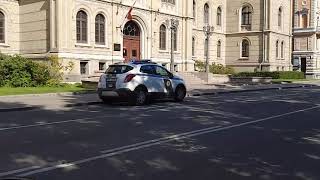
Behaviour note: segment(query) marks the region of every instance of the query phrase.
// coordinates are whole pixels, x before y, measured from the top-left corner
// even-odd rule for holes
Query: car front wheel
[[[182,87],[184,86],[180,86],[176,89],[175,96],[175,101],[178,102],[182,102],[184,99],[186,95],[186,88]]]

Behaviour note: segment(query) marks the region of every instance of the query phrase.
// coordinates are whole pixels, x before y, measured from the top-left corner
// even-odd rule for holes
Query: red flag
[[[130,7],[129,12],[128,12],[126,17],[128,20],[132,20],[133,18],[131,13],[132,13],[133,8],[136,3],[136,0],[133,5]]]
[[[133,9],[133,7],[131,7],[127,15],[127,19],[130,20],[134,19],[133,18],[131,13]]]

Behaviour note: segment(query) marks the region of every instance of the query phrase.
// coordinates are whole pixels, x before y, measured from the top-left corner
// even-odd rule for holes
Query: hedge
[[[293,71],[278,71],[274,72],[242,72],[232,75],[235,77],[272,77],[274,79],[305,79],[305,76],[303,72]]]
[[[49,63],[41,62],[36,62],[22,57],[17,55],[11,56],[0,54],[0,87],[4,86],[11,87],[30,87],[43,86],[50,85],[51,82],[60,82],[60,77],[58,77],[52,73],[54,68]]]
[[[214,64],[209,65],[209,69],[210,73],[217,74],[233,74],[235,73],[234,69],[230,67],[226,67],[220,64],[218,64],[212,63]],[[198,71],[203,72],[205,71],[205,62],[201,61],[197,61],[196,60],[195,65]]]

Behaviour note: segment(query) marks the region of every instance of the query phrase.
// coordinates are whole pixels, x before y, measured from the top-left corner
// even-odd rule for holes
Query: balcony
[[[319,30],[320,33],[320,25],[319,28],[312,27],[304,28],[295,28],[297,27],[293,28],[293,32],[294,34],[303,33],[314,33]]]
[[[241,31],[251,31],[251,25],[241,25]]]

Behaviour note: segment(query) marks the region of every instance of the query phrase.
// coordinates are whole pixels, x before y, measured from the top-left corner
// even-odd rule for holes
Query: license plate
[[[108,84],[109,89],[110,88],[113,88],[113,84]]]
[[[116,82],[118,80],[115,78],[107,78],[107,82]]]
[[[116,92],[112,91],[103,91],[102,94],[102,96],[108,96],[113,97],[117,97],[118,95]]]

